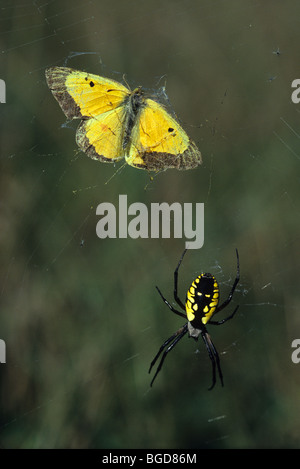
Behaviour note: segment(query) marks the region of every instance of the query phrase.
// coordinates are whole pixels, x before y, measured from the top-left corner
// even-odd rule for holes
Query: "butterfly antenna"
[[[131,91],[131,88],[126,79],[126,77],[124,73],[122,77],[122,78],[125,83],[130,91]]]
[[[167,75],[165,74],[163,75],[159,78],[157,82],[156,87],[160,87],[159,86],[164,90],[165,93],[167,82]],[[164,79],[165,79],[164,81],[164,85],[160,86],[160,82]]]

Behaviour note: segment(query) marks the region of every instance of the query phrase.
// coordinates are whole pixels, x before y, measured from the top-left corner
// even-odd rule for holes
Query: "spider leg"
[[[238,305],[230,316],[219,321],[209,321],[209,324],[216,325],[221,325],[227,321],[233,318],[239,307],[239,305]]]
[[[152,368],[163,351],[164,350],[162,357],[158,366],[155,374],[150,384],[151,388],[156,377],[161,369],[165,359],[167,355],[179,341],[187,332],[187,324],[186,324],[173,334],[170,338],[166,340],[160,348],[157,354],[151,363],[149,370],[149,374],[150,373]],[[165,349],[164,351],[165,347],[167,347],[166,350]]]
[[[227,299],[217,308],[214,314],[218,313],[228,305],[232,299],[234,292],[238,283],[240,279],[240,275],[239,258],[238,250],[236,248],[237,264],[237,272],[235,280]]]
[[[218,372],[222,386],[224,386],[223,381],[223,377],[220,364],[219,356],[217,351],[208,333],[204,332],[201,334],[207,350],[211,361],[212,363],[212,374],[213,378],[212,380],[212,384],[209,390],[213,389],[216,383],[216,367],[217,365]]]
[[[163,343],[158,352],[152,361],[149,369],[148,373],[150,373],[152,368],[156,362],[160,355],[164,349],[170,342],[177,337],[178,333],[178,331],[177,331]]]
[[[186,315],[176,310],[168,301],[163,295],[157,286],[156,287],[157,290],[164,302],[169,308],[172,312],[180,316],[185,318],[186,320]]]
[[[185,306],[184,305],[180,299],[177,292],[178,288],[178,271],[184,256],[187,250],[188,249],[185,249],[174,272],[174,298],[177,304],[184,310],[185,310]]]

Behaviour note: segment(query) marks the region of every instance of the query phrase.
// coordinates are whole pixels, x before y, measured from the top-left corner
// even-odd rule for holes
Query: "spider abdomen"
[[[208,273],[202,273],[193,281],[187,292],[185,307],[188,320],[195,329],[201,329],[212,317],[218,305],[220,293],[218,283],[214,276]]]

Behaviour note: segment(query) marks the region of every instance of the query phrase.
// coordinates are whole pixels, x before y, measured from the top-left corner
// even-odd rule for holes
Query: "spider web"
[[[299,227],[300,107],[291,101],[291,82],[300,76],[297,66],[299,35],[299,4],[295,1],[204,1],[189,0],[141,1],[2,1],[0,39],[1,78],[6,82],[6,103],[1,105],[1,296],[0,337],[6,343],[6,363],[1,365],[1,408],[0,441],[1,448],[171,448],[175,449],[281,447],[299,447],[299,430],[297,426],[299,370],[291,360],[291,344],[300,334],[297,276],[299,261]],[[142,85],[151,92],[166,85],[168,97],[188,134],[196,141],[203,155],[204,164],[195,171],[167,171],[150,180],[148,173],[132,168],[96,163],[77,150],[74,135],[75,126],[67,122],[45,83],[44,70],[52,65],[65,65],[123,81],[123,76],[131,87]],[[192,280],[203,271],[211,272],[219,280],[222,302],[228,294],[236,274],[235,247],[240,251],[241,279],[233,299],[220,320],[240,305],[236,317],[219,328],[207,327],[220,354],[225,386],[206,391],[211,383],[211,365],[202,342],[183,339],[168,356],[151,390],[148,368],[159,347],[182,323],[162,302],[154,287],[158,285],[168,300],[173,302],[173,273],[184,248],[184,239],[99,239],[96,235],[96,206],[102,202],[112,202],[117,208],[119,193],[128,195],[128,203],[141,202],[149,207],[152,202],[205,203],[205,239],[203,249],[188,251],[179,271],[179,293],[182,301]]]

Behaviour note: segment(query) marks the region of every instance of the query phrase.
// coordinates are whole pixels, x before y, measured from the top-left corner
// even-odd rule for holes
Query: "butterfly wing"
[[[140,111],[131,135],[131,145],[129,153],[126,158],[127,163],[135,167],[156,171],[164,170],[170,168],[176,168],[182,170],[193,169],[202,163],[201,154],[196,145],[188,136],[176,120],[165,110],[163,106],[150,99],[145,99]]]
[[[94,117],[121,106],[125,99],[130,95],[130,91],[123,85],[113,80],[65,67],[53,67],[47,69],[45,73],[48,86],[66,116],[71,119],[76,118],[89,118]]]
[[[76,141],[81,150],[93,159],[103,162],[116,162],[125,157],[125,152],[122,144],[124,136],[124,124],[126,116],[126,106],[119,106],[118,108],[99,115],[97,117],[82,121],[79,126],[76,133]]]
[[[131,93],[125,86],[113,80],[65,67],[53,67],[46,70],[46,77],[49,88],[68,119],[82,119],[76,133],[76,141],[79,147],[90,157],[104,162],[114,162],[124,157],[124,151],[122,147],[122,141],[124,137],[124,130],[128,101]]]

